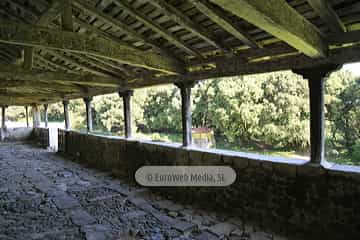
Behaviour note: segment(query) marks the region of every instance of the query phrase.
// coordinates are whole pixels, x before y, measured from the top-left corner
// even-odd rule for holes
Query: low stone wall
[[[0,140],[3,141],[9,141],[7,142],[14,141],[25,141],[29,140],[32,134],[33,128],[21,127],[17,128],[10,128],[0,129]]]
[[[233,167],[237,174],[237,180],[230,186],[225,188],[205,187],[158,188],[154,189],[181,201],[197,204],[205,208],[211,208],[220,211],[226,211],[253,223],[263,228],[282,234],[288,235],[293,239],[360,239],[360,169],[355,167],[333,165],[329,164],[325,166],[311,166],[305,160],[268,157],[255,154],[248,154],[229,151],[224,151],[190,148],[183,148],[177,144],[168,144],[92,135],[70,131],[66,132],[59,130],[63,138],[59,143],[59,148],[74,160],[104,170],[112,171],[114,174],[133,179],[134,173],[140,166],[149,165],[228,165]]]
[[[45,148],[49,147],[49,129],[45,128],[34,128],[32,132],[31,139],[34,142],[39,146],[43,148]]]

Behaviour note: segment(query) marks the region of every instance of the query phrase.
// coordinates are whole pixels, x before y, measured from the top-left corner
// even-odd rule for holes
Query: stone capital
[[[328,64],[324,65],[318,66],[312,68],[296,69],[291,70],[296,74],[298,74],[302,76],[306,79],[309,80],[319,80],[323,79],[327,77],[333,72],[339,69],[342,65],[336,64]]]

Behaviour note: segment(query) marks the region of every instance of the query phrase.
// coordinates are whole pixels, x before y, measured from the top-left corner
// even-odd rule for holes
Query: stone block
[[[189,150],[189,164],[192,165],[202,165],[203,152],[202,152],[198,150]]]
[[[182,166],[185,165],[189,165],[189,153],[186,149],[182,149],[180,148],[176,150],[176,159],[175,161],[176,165]]]
[[[222,223],[218,223],[210,227],[209,226],[209,231],[220,237],[223,236],[229,236],[231,232],[235,230],[236,228],[237,227],[233,224],[224,222]]]
[[[177,230],[184,233],[186,232],[190,232],[196,229],[196,225],[194,223],[183,221],[179,221],[175,223],[172,227]]]
[[[296,178],[297,174],[297,166],[293,164],[283,163],[273,163],[274,171],[274,172],[280,176],[282,176],[292,178]]]
[[[88,213],[85,210],[81,209],[75,209],[70,211],[70,216],[73,223],[79,226],[82,226],[95,223],[96,219],[93,217]]]
[[[237,157],[233,159],[233,164],[234,168],[239,169],[243,169],[248,167],[249,165],[249,160],[245,158],[239,158]]]
[[[202,164],[205,165],[222,165],[222,158],[221,154],[217,153],[211,153],[205,152],[203,155],[202,160]]]
[[[307,165],[303,165],[297,166],[297,172],[299,176],[304,177],[322,177],[325,173],[326,175],[326,169],[324,168],[320,165],[316,165],[306,164]]]

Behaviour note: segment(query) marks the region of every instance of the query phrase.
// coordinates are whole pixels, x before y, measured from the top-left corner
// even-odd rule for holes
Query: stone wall
[[[39,146],[43,148],[45,148],[49,147],[49,129],[45,128],[34,128],[32,132],[31,139]]]
[[[6,129],[1,128],[0,131],[0,141],[28,141],[31,136],[33,129],[34,128],[21,127],[17,127],[19,128],[4,128]]]
[[[190,187],[153,189],[184,202],[195,203],[200,206],[228,212],[242,218],[248,222],[252,222],[260,227],[271,230],[280,234],[290,235],[292,239],[360,239],[360,169],[356,167],[342,166],[331,164],[324,166],[311,166],[306,160],[268,157],[255,154],[248,154],[229,151],[225,151],[189,148],[183,148],[177,144],[154,143],[152,142],[83,134],[71,131],[67,132],[60,130],[64,137],[63,141],[59,141],[59,149],[63,149],[66,154],[74,160],[102,170],[112,171],[115,175],[129,178],[133,180],[134,173],[140,166],[147,165],[228,165],[233,167],[237,174],[237,180],[231,186],[224,188],[198,188]]]

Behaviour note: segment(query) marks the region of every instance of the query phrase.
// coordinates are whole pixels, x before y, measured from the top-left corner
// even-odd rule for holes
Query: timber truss
[[[213,78],[291,69],[302,69],[330,63],[341,64],[349,62],[360,61],[360,1],[354,0],[147,0],[0,0],[0,105],[22,105],[53,102],[63,100],[121,91],[158,84],[175,83]]]

